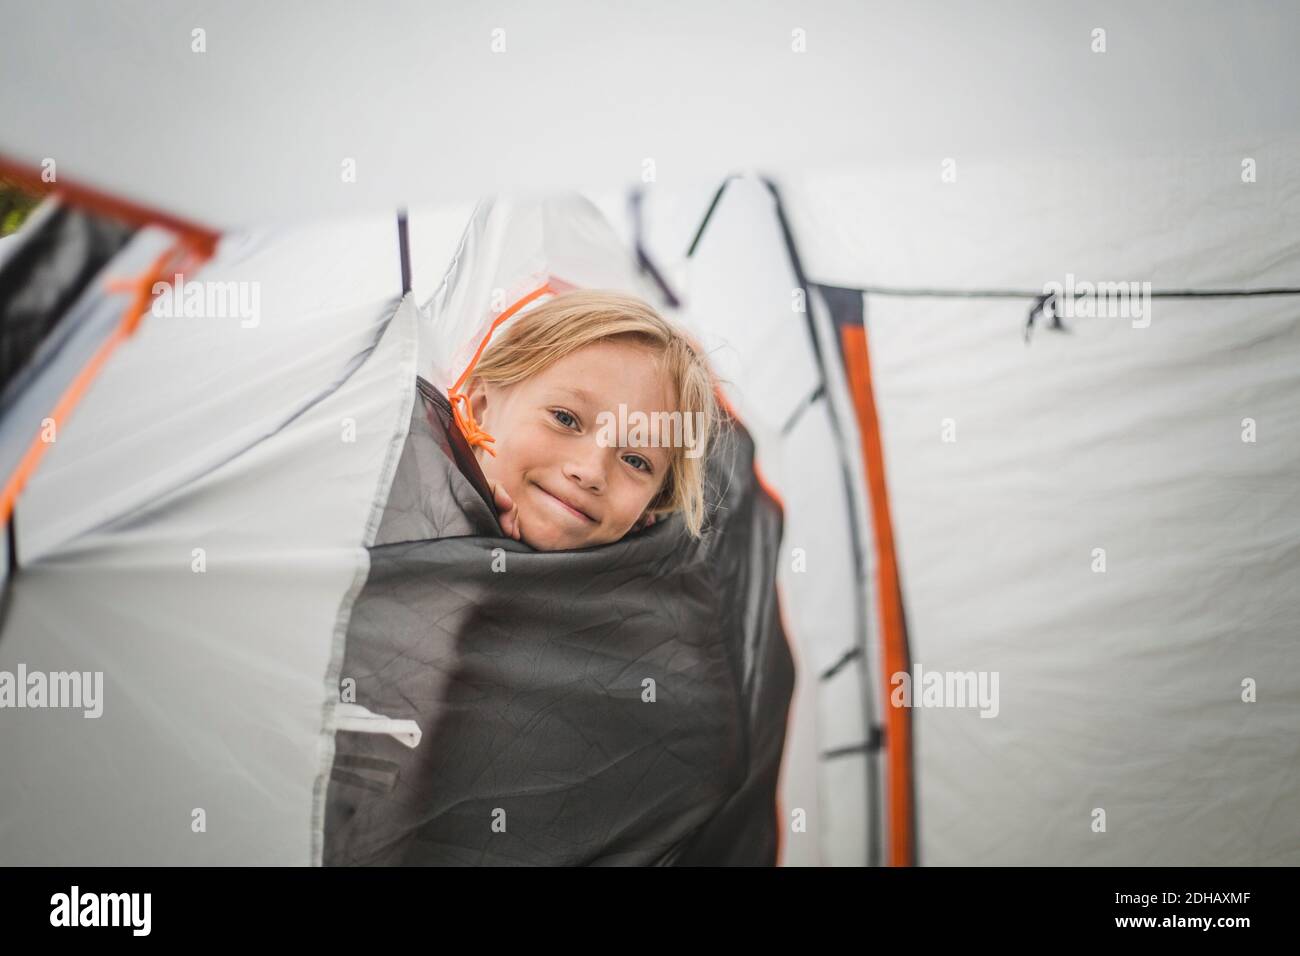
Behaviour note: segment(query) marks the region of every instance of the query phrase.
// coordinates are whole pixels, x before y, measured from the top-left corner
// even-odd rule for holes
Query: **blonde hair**
[[[659,315],[650,305],[633,296],[611,290],[578,290],[562,293],[515,318],[482,354],[470,375],[484,382],[504,387],[535,375],[565,356],[591,344],[613,339],[630,340],[657,351],[661,369],[667,373],[674,388],[678,409],[702,424],[695,438],[700,455],[689,458],[682,447],[674,448],[664,485],[646,509],[657,517],[681,510],[688,533],[697,538],[702,534],[705,515],[705,461],[720,415],[715,392],[715,380],[701,351],[685,333]]]

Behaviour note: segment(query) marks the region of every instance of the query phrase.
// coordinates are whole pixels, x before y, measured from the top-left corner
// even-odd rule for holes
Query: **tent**
[[[783,864],[1285,864],[1299,860],[1297,132],[1278,78],[1295,76],[1283,42],[1295,12],[1260,4],[1239,17],[1198,6],[1172,31],[1169,14],[1098,7],[1083,14],[1022,12],[1022,31],[883,4],[846,20],[954,54],[950,74],[910,74],[887,45],[866,63],[827,35],[833,20],[809,21],[808,48],[830,42],[832,55],[780,61],[768,114],[788,117],[787,136],[750,116],[719,133],[709,121],[715,74],[687,66],[700,95],[680,127],[656,129],[654,162],[620,122],[609,134],[636,170],[606,184],[596,159],[561,170],[573,117],[545,109],[543,90],[584,100],[597,95],[564,65],[545,85],[524,79],[565,44],[560,28],[524,15],[507,21],[500,75],[464,51],[420,61],[409,40],[372,26],[386,61],[414,64],[415,81],[363,54],[358,101],[376,103],[380,126],[347,138],[325,122],[304,147],[260,121],[243,128],[263,153],[213,151],[235,125],[203,70],[218,68],[232,103],[262,88],[221,61],[238,29],[226,14],[210,14],[208,61],[192,55],[190,19],[153,19],[148,43],[165,52],[164,24],[181,31],[167,97],[181,126],[170,139],[112,136],[144,82],[131,67],[108,80],[104,115],[78,125],[15,101],[12,132],[0,141],[9,171],[39,173],[46,151],[59,157],[65,208],[51,206],[0,248],[0,288],[11,360],[0,419],[0,453],[14,475],[61,396],[79,395],[12,502],[0,671],[103,670],[105,711],[96,722],[78,712],[0,712],[0,860],[94,862],[320,862],[323,792],[340,720],[332,697],[340,636],[369,570],[368,554],[422,369],[442,384],[494,292],[547,274],[641,290],[705,341],[728,397],[751,436],[764,479],[783,502],[778,589],[797,676],[779,783]],[[487,76],[479,104],[503,103],[514,141],[555,144],[555,150],[471,149],[424,174],[438,144],[407,121],[422,91]],[[197,282],[256,284],[259,316],[154,316],[107,277],[156,277],[181,262]],[[905,72],[920,108],[891,127],[915,134],[910,151],[889,146],[825,91],[837,64],[868,89]],[[279,77],[292,28],[270,14],[237,35]],[[983,707],[924,697],[925,674],[995,691]],[[323,81],[276,94],[295,116],[320,116]],[[743,28],[790,46],[792,25],[767,6]],[[977,68],[1013,58],[1048,91],[1020,96],[1011,71]],[[127,24],[98,13],[100,51],[128,42]],[[444,25],[488,45],[495,24],[469,17]],[[446,106],[441,128],[479,128],[468,105]],[[1138,282],[1101,311],[1083,289]],[[51,50],[57,25],[34,17],[29,44]],[[75,76],[52,77],[51,103],[76,101]],[[1226,68],[1188,61],[1184,48],[1211,43]],[[913,707],[893,706],[898,674],[915,680]],[[753,76],[755,41],[723,62]],[[613,77],[618,97],[635,101],[635,69]],[[696,133],[715,149],[686,156],[674,146]],[[363,170],[340,189],[337,156]],[[531,196],[476,204],[477,197],[534,189]],[[264,152],[289,158],[252,174]],[[597,18],[592,30],[612,36],[614,21]]]

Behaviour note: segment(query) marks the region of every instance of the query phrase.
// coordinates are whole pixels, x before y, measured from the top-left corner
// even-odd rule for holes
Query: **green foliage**
[[[17,231],[31,212],[39,203],[42,198],[0,177],[0,236],[6,236]]]

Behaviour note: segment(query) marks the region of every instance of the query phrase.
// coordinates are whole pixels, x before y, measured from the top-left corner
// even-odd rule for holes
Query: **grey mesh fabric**
[[[340,680],[355,683],[355,703],[376,716],[419,723],[420,743],[413,749],[388,734],[339,731],[327,805],[324,862],[336,865],[460,865],[773,864],[778,842],[777,787],[794,670],[771,584],[781,537],[781,510],[754,479],[752,442],[740,426],[727,427],[709,473],[709,526],[702,541],[688,537],[678,515],[597,549],[543,553],[501,536],[482,475],[452,421],[446,399],[424,382],[374,547],[367,583],[354,604]]]
[[[0,247],[0,396],[26,390],[76,327],[76,318],[68,314],[73,303],[80,298],[109,259],[123,247],[133,231],[129,226],[84,213],[52,199],[44,201],[12,243]],[[0,411],[8,403],[0,397]]]

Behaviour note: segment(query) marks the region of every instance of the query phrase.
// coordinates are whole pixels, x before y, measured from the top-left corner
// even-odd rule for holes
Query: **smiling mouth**
[[[569,514],[585,523],[595,523],[595,519],[552,494],[540,485],[536,485],[543,494],[562,508]]]

